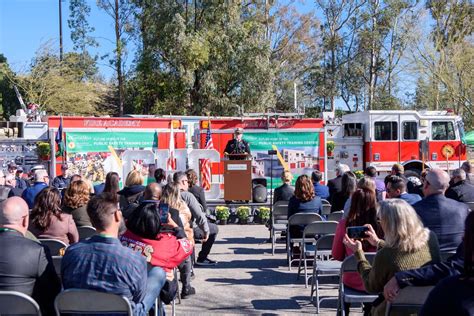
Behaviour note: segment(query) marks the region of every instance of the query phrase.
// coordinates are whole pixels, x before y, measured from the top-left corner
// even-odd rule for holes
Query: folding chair
[[[344,259],[341,266],[340,275],[341,275],[339,285],[339,307],[341,311],[341,315],[344,316],[345,314],[344,307],[344,303],[370,303],[377,299],[379,295],[370,294],[345,287],[342,279],[343,273],[348,272],[357,272],[358,262],[354,255],[352,255]],[[372,263],[376,253],[365,253],[366,259],[371,263]]]
[[[445,262],[452,256],[457,252],[453,251],[451,252],[440,252],[441,262]]]
[[[304,230],[302,239],[300,257],[298,268],[297,280],[299,278],[302,268],[302,262],[303,266],[305,281],[305,288],[309,287],[308,286],[307,265],[308,258],[306,257],[311,257],[315,256],[315,248],[316,238],[329,234],[335,234],[336,228],[338,223],[334,221],[322,221],[318,222],[314,222],[307,225]],[[325,255],[328,256],[331,254],[331,248],[329,248],[329,253],[327,248]],[[323,255],[321,251],[319,255]]]
[[[20,315],[24,316],[29,315],[36,315],[40,316],[41,314],[39,306],[33,299],[26,294],[14,291],[0,291],[0,315]]]
[[[128,316],[132,316],[132,309],[130,303],[127,298],[114,294],[95,291],[82,289],[69,289],[60,293],[56,298],[54,303],[56,315],[60,316],[62,313],[71,314],[77,314],[79,315],[89,313],[109,313],[124,314]]]
[[[322,200],[322,210],[321,215],[329,215],[331,212],[331,205],[327,200],[323,199]]]
[[[334,221],[338,222],[342,219],[344,218],[344,211],[341,210],[341,211],[334,212],[327,215],[327,220],[330,221]]]
[[[389,316],[393,311],[398,315],[407,315],[418,314],[432,289],[435,287],[433,286],[408,286],[400,290],[394,301],[390,304],[388,301],[386,309],[385,316]]]
[[[59,240],[53,239],[39,239],[40,243],[44,245],[49,248],[51,256],[59,256],[64,254],[63,252],[68,246],[63,242]]]
[[[97,232],[95,228],[91,226],[81,226],[77,228],[79,235],[79,240],[83,240],[93,236],[97,234]]]
[[[52,256],[52,259],[53,263],[56,273],[60,279],[61,277],[61,266],[62,256]]]
[[[288,220],[287,216],[288,212],[288,201],[279,201],[274,204],[272,208],[271,225],[272,253],[274,255],[276,244],[276,235],[279,231],[280,234],[286,230]]]
[[[474,211],[474,202],[468,202],[466,203],[471,211]]]
[[[315,249],[315,253],[313,265],[313,270],[311,280],[311,292],[310,296],[312,301],[314,302],[313,298],[316,293],[316,313],[319,313],[320,303],[324,300],[331,299],[329,298],[319,298],[319,276],[340,276],[340,271],[342,262],[330,259],[329,256],[324,255],[328,251],[332,251],[332,246],[334,239],[334,234],[329,234],[320,237],[316,242]],[[320,254],[322,251],[323,255],[318,255]],[[321,260],[317,260],[319,256]]]
[[[291,266],[292,262],[299,259],[292,259],[293,251],[291,245],[293,243],[302,243],[302,238],[291,238],[290,227],[296,225],[305,226],[313,222],[318,221],[323,221],[322,217],[316,213],[298,213],[293,215],[288,219],[287,232],[287,255],[288,259],[289,271],[291,271]]]

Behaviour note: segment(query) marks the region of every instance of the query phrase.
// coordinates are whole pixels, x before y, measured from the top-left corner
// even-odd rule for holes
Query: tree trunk
[[[119,116],[123,116],[124,112],[124,85],[122,71],[122,46],[120,32],[120,28],[119,5],[119,0],[115,0],[115,6],[114,10],[115,16],[115,25],[116,47],[116,68],[118,84],[119,111]]]
[[[377,22],[378,24],[377,17],[377,13],[379,4],[379,0],[372,0],[373,9],[372,16],[372,23],[371,46],[371,53],[369,73],[369,92],[367,110],[372,110],[375,96],[376,81],[377,69],[377,46],[376,42]]]

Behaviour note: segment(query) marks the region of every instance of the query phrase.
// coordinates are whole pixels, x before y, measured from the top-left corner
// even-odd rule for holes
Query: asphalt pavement
[[[268,229],[263,225],[227,225],[219,227],[220,231],[211,253],[210,258],[219,262],[216,266],[208,267],[195,267],[195,277],[191,285],[196,288],[196,295],[189,297],[176,306],[176,315],[234,315],[238,314],[255,315],[279,315],[316,314],[316,308],[310,300],[310,287],[305,288],[303,278],[297,279],[297,265],[288,272],[284,242],[278,244],[276,253],[272,257],[271,250],[271,244],[266,242],[269,237]],[[328,279],[323,286],[320,296],[330,298],[321,303],[320,315],[335,315],[337,300],[337,279]],[[361,315],[361,308],[353,308],[350,315]],[[200,245],[197,245],[195,250],[199,251]],[[170,315],[169,306],[166,313]]]

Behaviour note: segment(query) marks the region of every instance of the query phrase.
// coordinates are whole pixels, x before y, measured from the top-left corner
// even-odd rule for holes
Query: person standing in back
[[[319,184],[322,180],[322,173],[318,170],[316,170],[312,172],[311,178],[313,183],[316,196],[318,196],[322,199],[329,201],[329,187],[325,185]]]
[[[34,205],[35,198],[44,188],[48,187],[49,179],[49,177],[47,171],[43,169],[39,169],[34,171],[34,182],[33,186],[29,187],[24,190],[22,194],[22,198],[27,202],[29,208],[32,209]]]
[[[450,198],[460,202],[468,203],[469,202],[474,202],[474,185],[469,184],[466,180],[466,172],[462,169],[457,169],[453,171],[451,184],[445,194],[447,198]]]

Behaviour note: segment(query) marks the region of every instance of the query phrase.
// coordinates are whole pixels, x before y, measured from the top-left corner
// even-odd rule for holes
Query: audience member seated
[[[77,229],[71,214],[62,213],[61,207],[61,196],[59,190],[53,187],[48,187],[41,191],[36,198],[36,201],[31,213],[31,219],[30,230],[37,238],[47,238],[56,239],[61,241],[68,245],[79,241],[79,237]]]
[[[159,267],[163,269],[167,272],[167,277],[170,281],[174,277],[171,270],[175,268],[193,253],[193,244],[187,239],[184,232],[173,220],[169,215],[167,223],[162,223],[160,219],[160,212],[158,208],[158,203],[152,202],[143,202],[131,215],[126,224],[127,230],[120,238],[123,245],[137,251],[142,254],[151,265]],[[174,231],[171,234],[170,230]]]
[[[188,192],[189,186],[188,180],[186,174],[183,172],[176,172],[173,176],[173,182],[178,185],[181,192],[181,197],[190,209],[192,215],[192,219],[196,222],[197,226],[192,222],[192,226],[194,231],[194,238],[202,240],[202,248],[198,255],[196,262],[196,266],[208,266],[215,265],[218,263],[208,257],[218,233],[218,229],[217,225],[213,223],[209,223],[201,206],[192,193]]]
[[[128,216],[138,205],[142,196],[145,187],[143,186],[144,180],[140,172],[136,170],[133,170],[128,173],[125,183],[125,187],[121,190],[116,193],[119,195],[120,208],[124,213],[124,217],[128,219]]]
[[[474,315],[474,214],[472,213],[467,216],[466,222],[464,240],[464,269],[462,274],[449,277],[441,281],[430,293],[419,315],[421,316],[444,315],[461,315],[463,316]]]
[[[469,161],[465,161],[461,166],[461,170],[462,169],[465,171],[466,175],[466,182],[472,185],[474,185],[474,168],[470,162]]]
[[[68,168],[67,164],[62,164],[61,167],[61,174],[55,177],[52,182],[52,186],[60,190],[66,189],[69,184],[70,179],[67,176],[67,172]]]
[[[290,200],[288,206],[288,218],[295,214],[300,213],[316,213],[321,214],[322,206],[321,197],[315,196],[313,183],[310,178],[306,175],[301,175],[296,179],[295,190],[295,194]],[[301,237],[304,229],[304,227],[297,225],[292,225],[290,228],[290,232],[292,237]]]
[[[182,221],[187,238],[194,248],[194,233],[191,225],[192,215],[189,208],[180,196],[180,190],[178,185],[172,182],[166,185],[163,190],[162,202],[167,203],[170,207],[178,210]],[[183,286],[181,296],[185,299],[196,293],[195,288],[191,286],[191,277],[192,265],[191,258],[187,258],[180,264],[179,269],[181,275],[180,278]]]
[[[364,176],[358,181],[357,182],[357,188],[362,189],[367,189],[373,191],[375,195],[376,193],[376,188],[374,180],[372,178]],[[350,193],[350,196],[346,201],[343,208],[344,212],[344,217],[347,218],[351,205],[352,197],[353,193],[354,192]],[[352,185],[349,186],[352,187]]]
[[[321,184],[322,179],[323,175],[319,170],[315,170],[314,172],[313,170],[311,177],[314,187],[315,194],[321,198],[329,201],[329,190],[328,186],[324,185]]]
[[[144,203],[154,202],[158,204],[159,204],[162,197],[162,188],[158,183],[154,182],[149,184],[148,184],[145,189],[143,196],[143,199],[140,205]],[[168,205],[169,209],[169,213],[173,221],[180,227],[184,230],[184,226],[181,220],[180,215],[178,210]]]
[[[108,172],[106,176],[106,179],[104,185],[103,192],[105,192],[113,194],[117,197],[117,200],[119,200],[118,196],[118,192],[120,189],[119,181],[120,183],[120,177],[118,173],[116,172]]]
[[[347,172],[342,175],[342,188],[340,192],[335,193],[331,206],[331,212],[334,212],[344,210],[347,201],[352,195],[355,191],[357,187],[357,179],[354,173],[350,171]],[[347,205],[347,211],[350,205]]]
[[[10,189],[8,197],[16,196],[21,197],[24,190],[16,187],[16,179],[14,174],[7,174],[5,177],[5,187],[9,188]]]
[[[34,171],[34,182],[33,186],[29,187],[24,190],[22,194],[22,198],[25,200],[28,205],[28,206],[31,210],[34,206],[34,202],[35,198],[44,188],[48,187],[49,179],[49,177],[46,170],[42,169],[39,169]]]
[[[154,175],[155,180],[157,184],[158,184],[162,187],[164,187],[167,183],[166,176],[166,172],[164,169],[160,168],[159,168],[155,170]]]
[[[82,176],[78,174],[73,174],[75,175],[72,175],[70,179],[70,183],[76,182],[77,181],[82,180]]]
[[[391,171],[391,175],[397,176],[402,178],[405,181],[408,193],[416,193],[414,184],[410,181],[409,181],[405,175],[404,167],[400,164],[399,165],[398,163],[393,165]]]
[[[389,301],[393,301],[398,294],[400,288],[404,288],[407,286],[433,286],[437,284],[445,278],[466,275],[465,270],[465,264],[464,260],[465,254],[465,241],[472,238],[472,233],[474,230],[474,212],[472,212],[466,217],[465,228],[465,235],[464,240],[458,247],[455,254],[448,258],[446,262],[431,264],[417,269],[397,272],[384,287],[384,296]],[[458,295],[458,291],[453,291],[454,295]],[[447,301],[443,301],[443,303],[447,303]]]
[[[464,224],[466,217],[470,210],[467,205],[445,197],[444,194],[449,184],[449,176],[445,171],[438,169],[432,169],[427,172],[423,185],[424,199],[412,205],[425,226],[431,230],[437,235],[440,245],[441,251],[454,251],[462,240]]]
[[[206,214],[207,210],[207,206],[204,189],[200,186],[198,184],[198,176],[196,172],[192,169],[187,169],[186,174],[188,181],[188,187],[189,185],[188,192],[189,192],[194,195],[194,196],[202,207],[203,210]]]
[[[63,285],[64,289],[78,288],[87,289],[120,295],[128,298],[132,305],[134,315],[145,316],[154,304],[155,300],[158,296],[167,276],[162,268],[155,267],[147,273],[147,266],[145,258],[139,253],[122,245],[118,238],[119,229],[123,220],[122,213],[117,206],[116,197],[109,193],[103,193],[92,198],[87,205],[87,211],[93,225],[99,234],[68,247],[62,261],[61,268]]]
[[[362,226],[369,224],[374,228],[379,238],[382,237],[381,229],[377,222],[377,213],[375,192],[366,188],[364,189],[357,189],[353,195],[350,209],[348,213],[348,217],[341,220],[338,224],[336,231],[332,248],[332,255],[335,260],[343,261],[347,257],[353,254],[352,250],[346,246],[343,242],[347,227]],[[348,272],[343,275],[343,281],[345,286],[361,291],[365,292],[365,288],[361,278],[357,272]],[[362,249],[366,252],[374,252],[378,249],[367,241],[363,239],[362,244]],[[344,307],[347,315],[349,312],[349,304]]]
[[[416,194],[411,194],[406,192],[406,184],[404,180],[400,177],[391,175],[387,181],[387,198],[398,198],[403,200],[407,202],[408,204],[413,205],[417,202],[421,200],[420,196]]]
[[[365,175],[373,180],[375,184],[375,188],[377,200],[379,202],[385,199],[386,195],[386,187],[383,181],[376,178],[377,176],[377,171],[375,167],[371,166],[370,166],[365,169]]]
[[[293,175],[288,171],[283,171],[281,175],[281,179],[283,182],[283,184],[274,190],[273,203],[275,203],[279,201],[289,201],[290,199],[294,194],[295,189],[294,188],[291,184],[291,183],[293,179]]]
[[[71,214],[77,227],[84,226],[91,226],[91,222],[88,215],[87,210],[87,204],[90,198],[90,189],[88,185],[85,181],[81,180],[72,181],[66,190],[64,195],[62,208],[65,213]]]
[[[29,220],[29,213],[28,206],[24,200],[18,197],[11,197],[0,204],[0,290],[5,291],[18,291],[32,297],[39,304],[43,315],[55,315],[53,305],[55,297],[61,290],[60,282],[54,268],[51,257],[48,250],[38,242],[25,238],[27,232]]]
[[[329,201],[332,205],[333,204],[335,199],[336,193],[341,193],[342,189],[342,178],[343,174],[349,171],[350,171],[350,169],[348,165],[344,164],[340,164],[335,168],[336,174],[336,178],[332,179],[328,181],[327,185],[329,189],[329,196],[330,194]],[[342,209],[342,208],[338,210],[337,211],[343,210]]]
[[[385,241],[378,238],[376,233],[371,225],[366,233],[368,242],[373,246],[378,246],[378,250],[372,265],[366,259],[363,251],[362,244],[359,240],[350,239],[347,235],[344,238],[344,243],[354,252],[356,257],[359,262],[358,266],[358,270],[364,282],[365,289],[370,293],[381,293],[386,283],[395,273],[399,271],[417,268],[432,262],[439,262],[440,258],[439,247],[437,240],[436,235],[425,228],[412,207],[405,201],[398,199],[387,200],[382,202],[379,210],[380,224],[384,234]],[[385,301],[377,306],[373,306],[372,315],[385,315]]]
[[[469,202],[474,202],[474,186],[467,182],[466,181],[466,172],[462,169],[457,169],[453,171],[451,183],[445,194],[446,197],[453,199],[457,201],[466,203]]]

